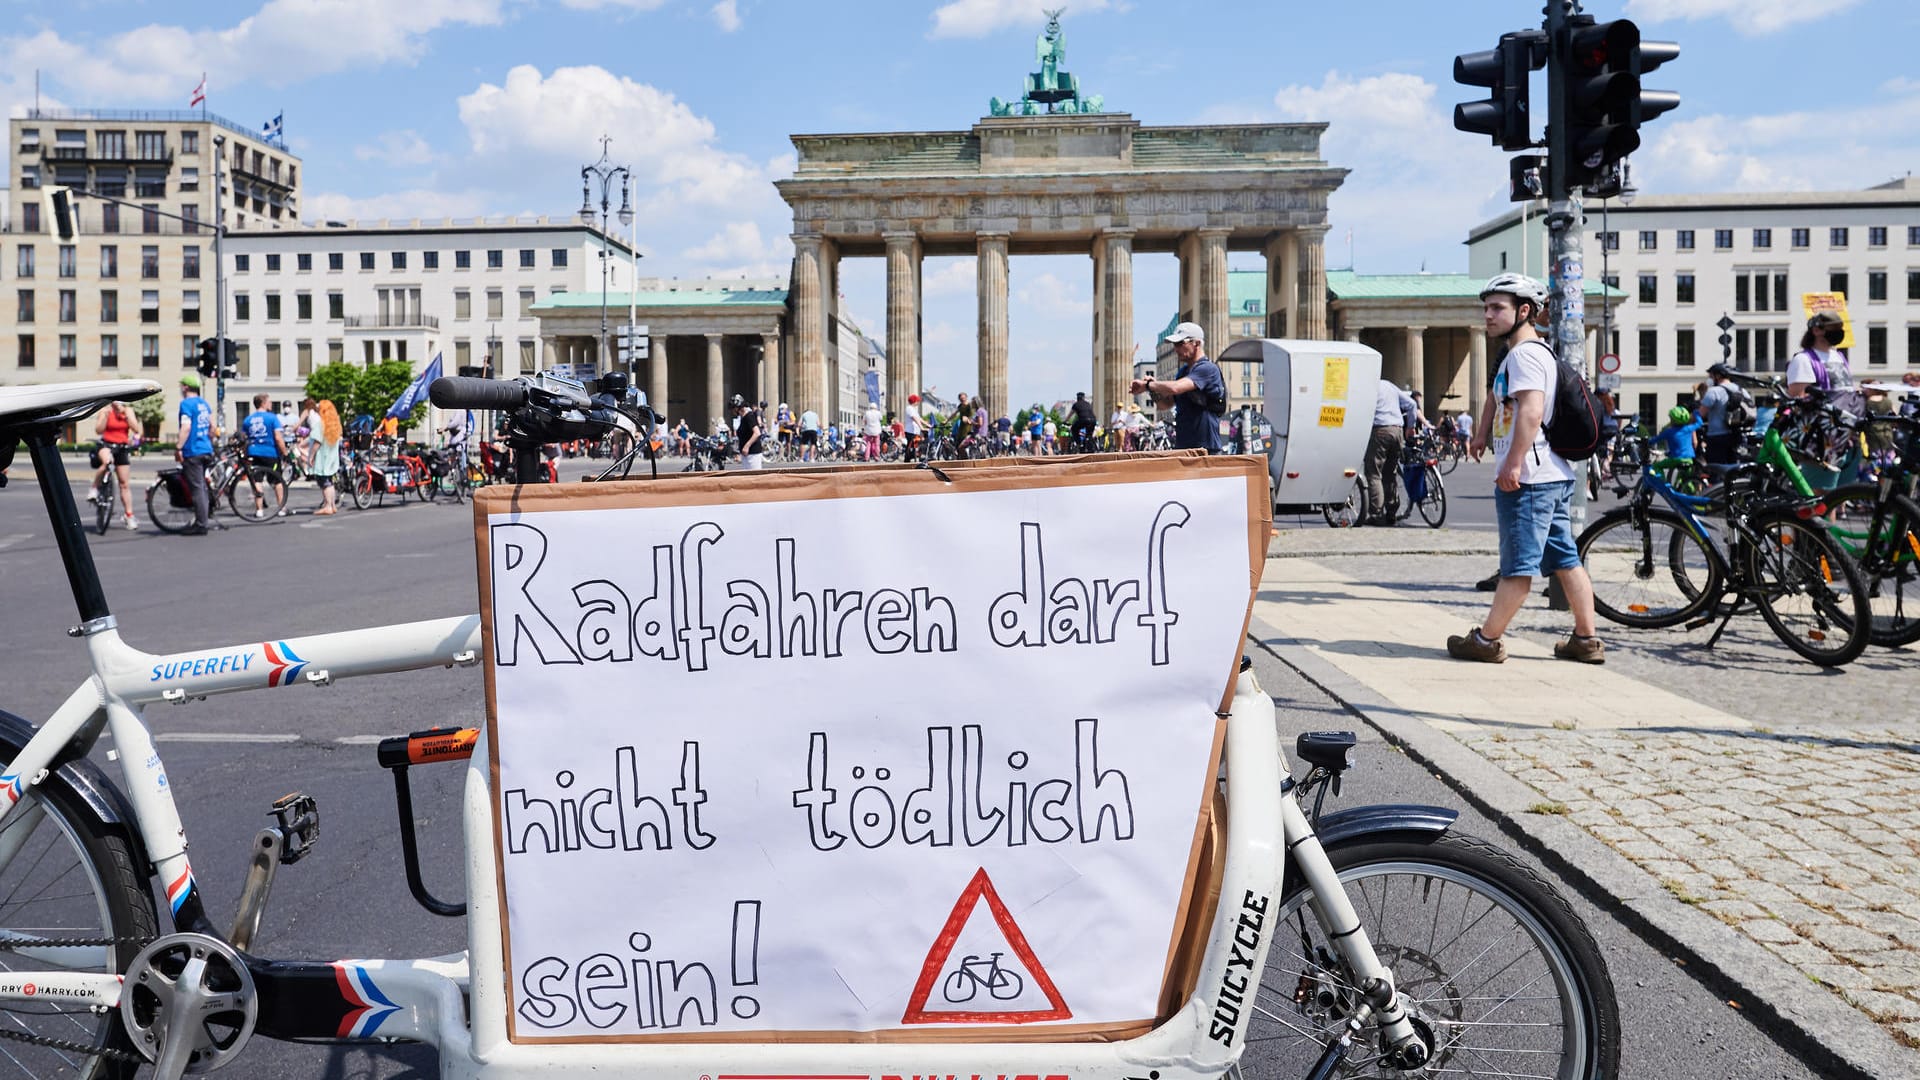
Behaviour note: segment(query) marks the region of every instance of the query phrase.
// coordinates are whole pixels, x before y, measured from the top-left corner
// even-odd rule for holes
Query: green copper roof
[[[1458,299],[1477,300],[1485,279],[1462,274],[1357,274],[1351,271],[1334,270],[1327,273],[1329,291],[1335,299]],[[1598,277],[1589,277],[1585,283],[1585,294],[1595,296],[1601,295],[1603,287]],[[1615,287],[1610,294],[1616,297],[1624,297],[1627,293]]]
[[[1240,270],[1229,272],[1229,317],[1236,319],[1263,316],[1265,312],[1266,276],[1264,271]]]
[[[604,301],[608,309],[681,307],[785,307],[787,300],[787,290],[668,290],[640,292],[630,299],[627,292],[608,292]],[[555,294],[536,305],[536,310],[598,308],[604,303],[600,291],[581,291]]]

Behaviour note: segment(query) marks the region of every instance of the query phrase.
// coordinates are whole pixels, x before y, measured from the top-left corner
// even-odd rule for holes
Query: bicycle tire
[[[1430,837],[1362,837],[1327,850],[1377,953],[1395,976],[1396,988],[1406,995],[1418,1029],[1430,1033],[1433,1056],[1421,1073],[1444,1074],[1466,1052],[1470,1073],[1544,1075],[1589,1080],[1617,1077],[1621,1038],[1617,999],[1603,955],[1586,925],[1553,886],[1510,853],[1468,835],[1450,832]],[[1278,925],[1256,995],[1240,1075],[1301,1076],[1344,1027],[1342,1007],[1357,994],[1307,905],[1309,897],[1296,870],[1290,866],[1275,915]],[[1359,1040],[1341,1075],[1376,1075],[1377,1039]],[[1450,899],[1462,905],[1456,918],[1442,912]],[[1484,980],[1462,995],[1459,983],[1470,978]],[[1457,927],[1451,940],[1439,942],[1441,927]],[[1537,968],[1514,971],[1526,960],[1538,961]],[[1382,1067],[1378,1075],[1402,1075]]]
[[[178,507],[173,505],[171,495],[164,480],[155,479],[146,491],[145,502],[149,518],[157,529],[164,533],[177,534],[194,523],[194,512],[192,507]]]
[[[1460,463],[1462,456],[1457,450],[1450,449],[1441,453],[1438,459],[1438,467],[1441,475],[1450,475]]]
[[[13,811],[0,833],[21,844],[0,874],[0,936],[10,940],[48,935],[50,930],[67,937],[111,937],[132,942],[147,941],[158,933],[152,894],[137,870],[134,841],[123,828],[101,821],[56,773],[27,793],[28,805]],[[64,1010],[51,998],[0,1002],[0,1022],[15,1032],[48,1035],[101,1048],[129,1049],[117,1010],[95,1015],[84,1006]],[[121,1080],[134,1076],[135,1065],[119,1060],[64,1052],[8,1040],[7,1058],[37,1080]],[[97,962],[64,964],[62,969],[123,973],[140,946],[128,943],[100,948]],[[0,948],[0,970],[45,970],[51,964],[45,957]],[[16,908],[32,929],[6,931]],[[11,757],[19,747],[7,745]]]
[[[1692,534],[1678,515],[1662,509],[1648,509],[1638,513],[1627,507],[1608,512],[1582,533],[1575,543],[1591,583],[1596,613],[1611,621],[1643,630],[1673,627],[1694,618],[1723,593],[1720,561]]]
[[[357,461],[349,474],[343,474],[341,484],[347,489],[356,510],[364,510],[372,499],[372,477],[367,467]]]
[[[1355,487],[1351,489],[1345,501],[1341,503],[1323,505],[1321,509],[1324,518],[1330,528],[1352,528],[1362,517],[1367,498],[1364,481],[1356,481]]]
[[[422,501],[431,503],[436,501],[441,493],[442,477],[434,476],[429,468],[421,482],[419,489]]]
[[[257,524],[274,520],[285,507],[286,489],[283,484],[278,490],[264,477],[256,481],[250,469],[241,469],[224,488],[224,500],[232,512],[244,523]],[[260,509],[254,509],[252,503],[260,503]]]
[[[1826,532],[1823,526],[1784,509],[1757,514],[1750,525],[1766,546],[1744,544],[1748,578],[1759,588],[1754,597],[1762,616],[1780,640],[1803,658],[1821,667],[1839,667],[1856,660],[1871,642],[1871,611],[1864,581],[1856,563]],[[1806,612],[1789,611],[1788,597],[1806,596]],[[1833,643],[1834,629],[1840,630],[1843,640]],[[1844,595],[1835,590],[1836,584],[1845,584]]]
[[[1877,646],[1897,648],[1920,641],[1920,505],[1903,495],[1890,492],[1887,521],[1881,533],[1871,538],[1853,531],[1853,527],[1871,528],[1872,512],[1878,501],[1878,486],[1873,484],[1852,484],[1833,489],[1822,498],[1829,507],[1829,532],[1856,561],[1867,585],[1869,604],[1872,610],[1871,641]]]
[[[1441,479],[1441,475],[1435,466],[1429,465],[1425,467],[1426,479],[1426,493],[1418,505],[1421,516],[1430,528],[1440,528],[1446,520],[1447,508],[1446,493]]]

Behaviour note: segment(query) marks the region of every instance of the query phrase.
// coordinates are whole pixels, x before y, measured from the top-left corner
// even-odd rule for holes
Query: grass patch
[[[1703,902],[1702,898],[1691,893],[1683,883],[1676,879],[1670,878],[1661,879],[1661,886],[1682,903],[1692,906],[1697,906]]]
[[[1527,812],[1536,814],[1563,816],[1570,814],[1570,809],[1566,804],[1556,801],[1544,801],[1533,804],[1527,808]]]

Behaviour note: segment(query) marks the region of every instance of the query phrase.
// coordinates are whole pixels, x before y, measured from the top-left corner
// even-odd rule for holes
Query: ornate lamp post
[[[609,135],[601,138],[603,152],[598,162],[582,167],[583,199],[581,213],[590,223],[594,217],[593,185],[597,180],[599,188],[598,214],[599,218],[600,263],[602,272],[602,298],[598,350],[609,356],[613,355],[608,343],[607,316],[608,262],[609,258],[607,232],[611,193],[617,185],[622,197],[616,217],[622,226],[631,225],[634,216],[630,200],[631,173],[627,166],[613,166],[608,159]],[[596,355],[596,371],[600,363]]]

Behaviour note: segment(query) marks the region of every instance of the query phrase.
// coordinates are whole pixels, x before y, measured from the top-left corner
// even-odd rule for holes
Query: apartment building
[[[1585,273],[1624,290],[1626,297],[1606,311],[1612,325],[1606,349],[1622,358],[1621,404],[1650,419],[1691,395],[1708,367],[1721,359],[1719,319],[1732,319],[1728,350],[1736,368],[1782,374],[1804,331],[1803,293],[1844,293],[1853,330],[1848,359],[1857,378],[1891,380],[1920,367],[1920,179],[1909,176],[1862,191],[1643,195],[1626,205],[1586,206]],[[1543,206],[1534,204],[1510,211],[1469,231],[1470,272],[1481,279],[1506,269],[1543,275],[1547,244]],[[1600,328],[1604,309],[1588,301],[1589,328]]]
[[[315,365],[344,360],[363,365],[397,358],[419,369],[440,354],[446,374],[493,359],[495,377],[508,378],[557,363],[595,363],[594,335],[543,339],[534,306],[562,293],[599,297],[602,281],[602,252],[606,253],[607,287],[614,302],[608,325],[623,323],[634,258],[630,246],[577,218],[538,217],[328,222],[227,234],[228,333],[239,350],[238,377],[228,383],[229,411],[261,391],[271,394],[277,403],[296,403]]]
[[[298,222],[301,160],[238,124],[200,111],[140,111],[89,109],[31,109],[9,121],[12,175],[0,237],[0,385],[126,377],[154,378],[167,385],[170,401],[179,372],[191,368],[199,340],[214,333],[213,222],[224,220],[229,229],[267,230]],[[130,206],[82,196],[76,200],[78,230],[72,241],[63,244],[43,217],[42,200],[48,184],[126,201]]]

